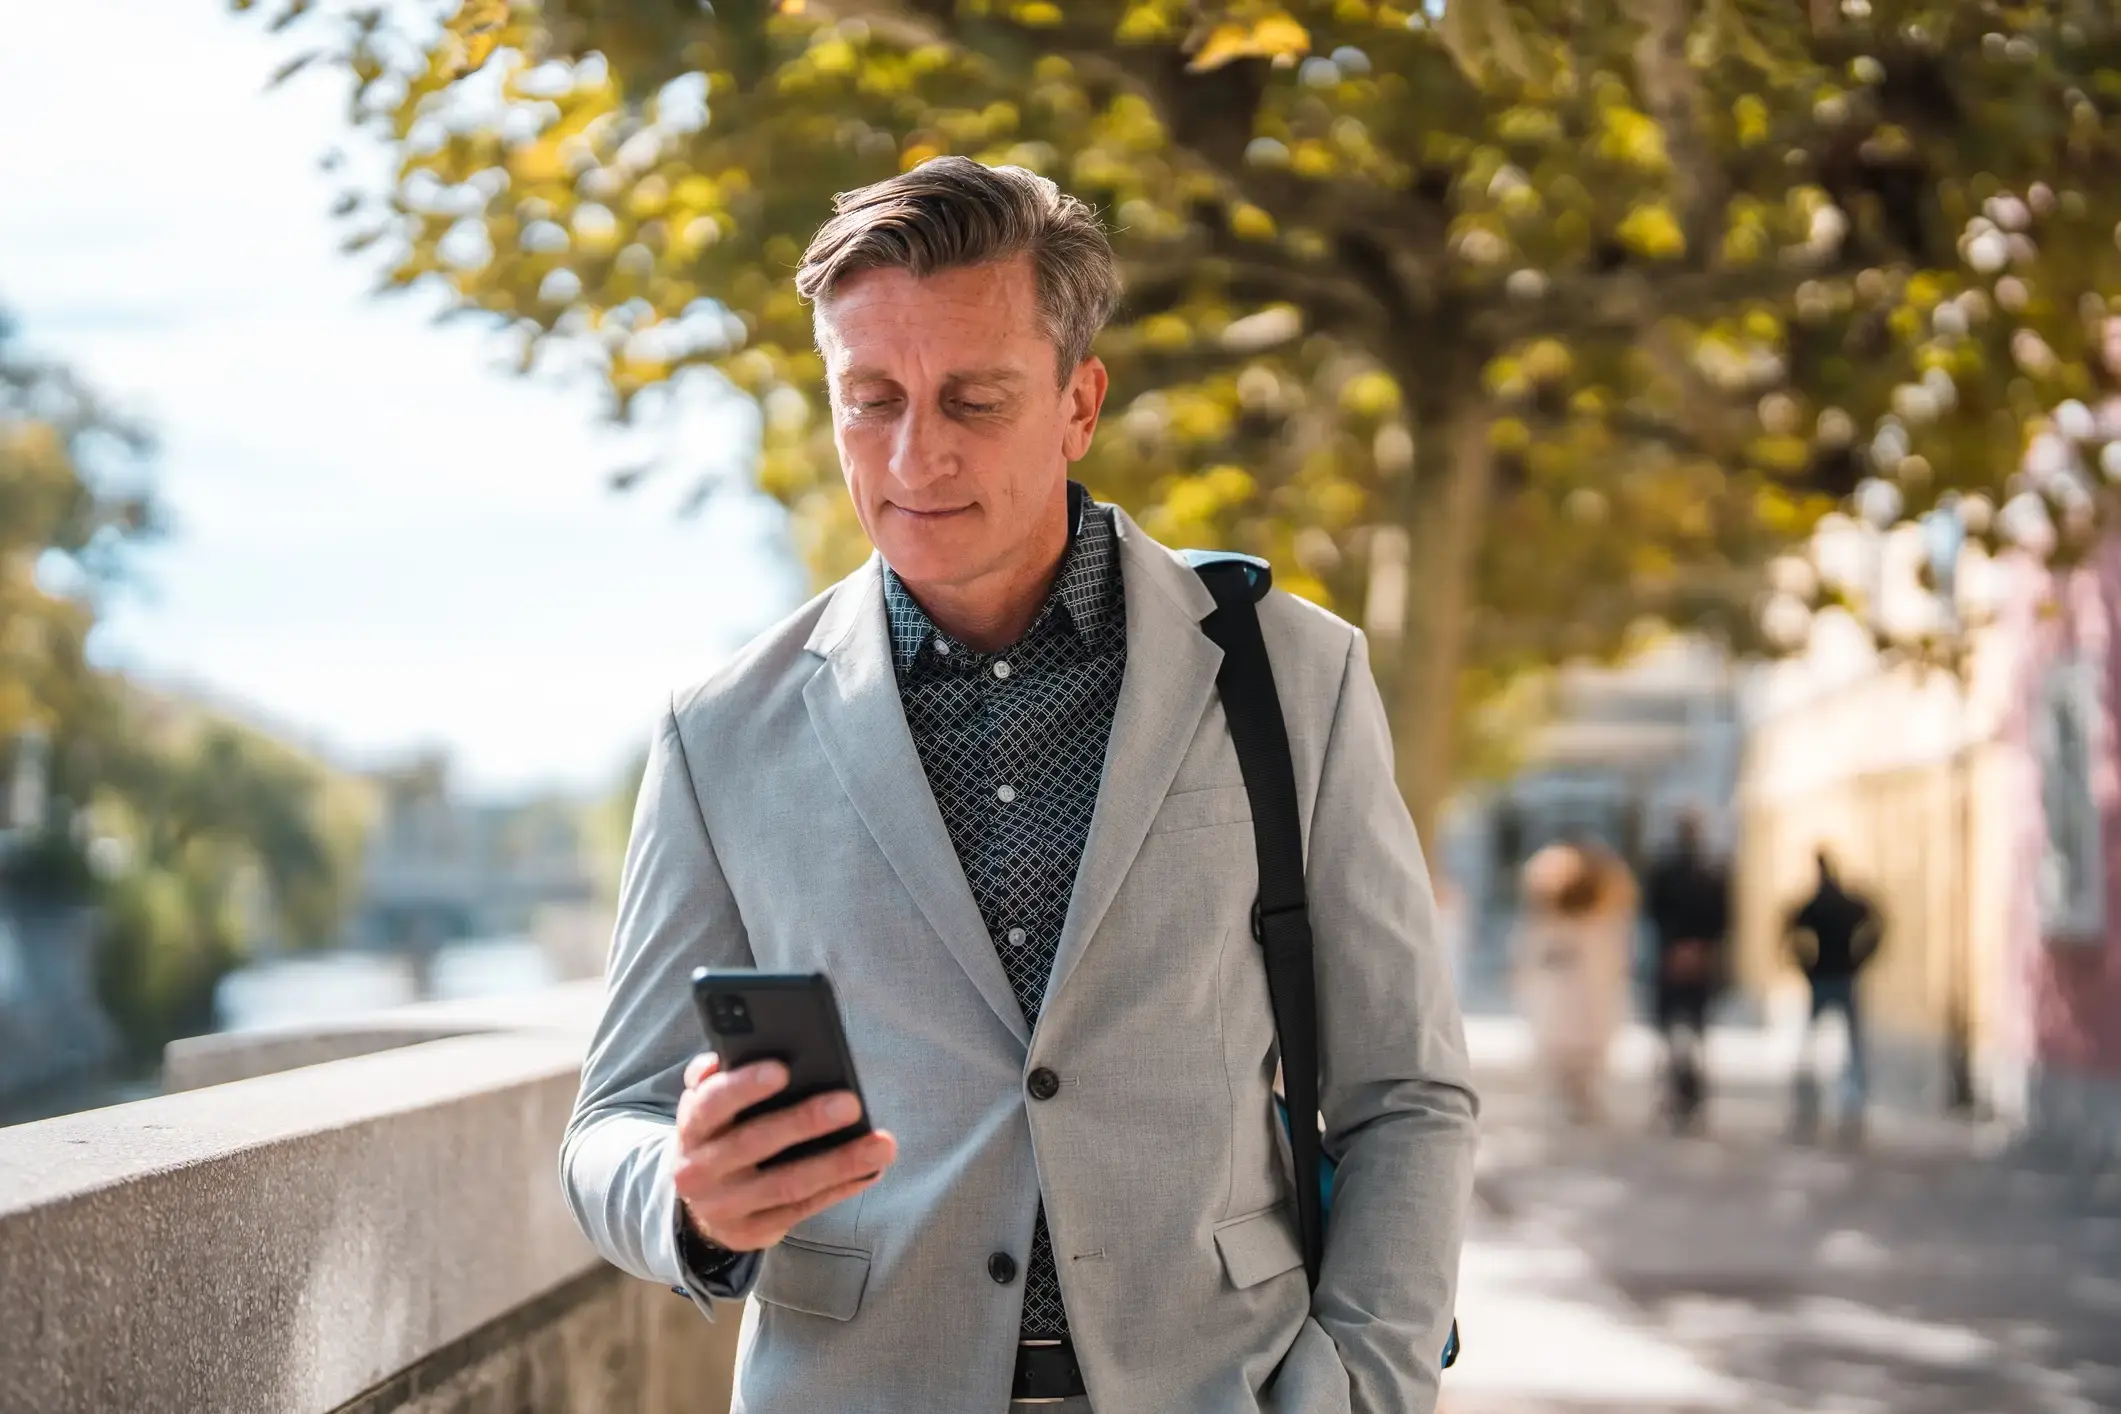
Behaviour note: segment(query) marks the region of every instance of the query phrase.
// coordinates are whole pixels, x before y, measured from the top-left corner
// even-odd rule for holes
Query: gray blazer
[[[989,1279],[990,1253],[1027,1254],[1042,1193],[1078,1357],[1096,1414],[1426,1414],[1434,1408],[1472,1173],[1475,1112],[1461,1027],[1417,837],[1395,786],[1387,727],[1360,633],[1323,610],[1276,592],[1260,608],[1291,737],[1306,834],[1322,1030],[1322,1108],[1339,1170],[1322,1286],[1309,1292],[1295,1235],[1287,1146],[1270,1105],[1277,1053],[1262,958],[1247,925],[1257,879],[1248,800],[1214,685],[1220,653],[1198,629],[1213,602],[1189,568],[1118,516],[1129,653],[1101,790],[1038,1028],[1027,1027],[952,849],[902,715],[875,559],[751,644],[704,684],[677,695],[656,736],[632,829],[603,1013],[560,1159],[570,1207],[600,1253],[634,1275],[698,1291],[676,1253],[671,1135],[683,1064],[703,1046],[687,986],[696,965],[827,971],[834,979],[873,1118],[898,1136],[900,1159],[874,1188],[806,1222],[760,1260],[744,1317],[734,1409],[758,1414],[1002,1414],[1007,1405],[1023,1284]],[[1029,1101],[1024,1079],[1035,1066],[1058,1073],[1056,1097]]]

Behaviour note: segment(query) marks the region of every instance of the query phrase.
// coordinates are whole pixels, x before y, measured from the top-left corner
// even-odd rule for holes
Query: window
[[[2101,822],[2092,783],[2101,704],[2096,661],[2081,655],[2058,662],[2050,669],[2043,687],[2036,724],[2046,840],[2038,882],[2042,935],[2058,941],[2103,941],[2105,929],[2105,876]]]

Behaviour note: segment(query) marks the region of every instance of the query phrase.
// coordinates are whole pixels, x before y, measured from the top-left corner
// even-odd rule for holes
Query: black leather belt
[[[1071,1342],[1065,1339],[1025,1339],[1018,1346],[1011,1396],[1012,1402],[1035,1403],[1057,1403],[1087,1394]]]

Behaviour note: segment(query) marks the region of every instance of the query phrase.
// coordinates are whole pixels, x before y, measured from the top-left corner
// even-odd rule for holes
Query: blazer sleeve
[[[756,1279],[757,1254],[704,1270],[680,1250],[681,1214],[674,1187],[675,1115],[686,1064],[705,1044],[690,998],[690,973],[696,966],[753,966],[743,923],[710,841],[673,709],[665,713],[651,747],[631,829],[607,974],[605,1005],[587,1051],[578,1097],[563,1140],[560,1168],[566,1199],[581,1229],[602,1256],[631,1274],[671,1286],[712,1319],[714,1299],[740,1297]]]
[[[1352,637],[1314,806],[1306,873],[1312,915],[1320,1018],[1321,1100],[1327,1152],[1338,1161],[1322,1277],[1312,1315],[1333,1338],[1347,1368],[1356,1414],[1432,1414],[1439,1396],[1441,1355],[1452,1320],[1460,1250],[1472,1188],[1477,1110],[1460,1013],[1419,840],[1395,781],[1391,740],[1362,634]]]

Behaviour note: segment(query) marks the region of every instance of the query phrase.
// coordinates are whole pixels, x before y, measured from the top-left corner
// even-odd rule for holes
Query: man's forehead
[[[1034,275],[1027,260],[953,269],[921,277],[893,267],[853,273],[819,301],[814,315],[819,347],[834,378],[883,371],[888,377],[916,367],[929,376],[941,374],[967,379],[1008,374],[1021,378],[1050,355],[1037,307]]]

